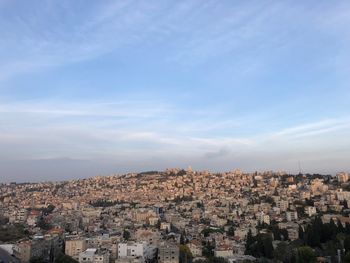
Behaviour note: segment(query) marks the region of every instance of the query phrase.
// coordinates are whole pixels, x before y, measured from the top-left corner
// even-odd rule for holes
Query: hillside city
[[[214,173],[206,171],[194,171],[190,167],[186,169],[169,169],[162,172],[154,171],[121,175],[104,176],[59,182],[23,183],[0,183],[0,262],[69,262],[92,263],[173,263],[278,262],[350,262],[350,173],[342,172],[335,175],[301,174],[292,175],[284,172],[260,172],[248,173],[236,170],[230,172]]]

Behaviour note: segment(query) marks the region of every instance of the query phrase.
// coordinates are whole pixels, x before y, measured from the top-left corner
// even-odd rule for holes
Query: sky
[[[350,1],[210,1],[82,1],[51,0],[35,1],[0,0],[0,182],[19,181],[63,180],[118,173],[158,170],[175,167],[185,168],[190,165],[197,170],[226,171],[238,168],[246,171],[281,170],[294,173],[299,171],[299,162],[303,173],[332,173],[350,170]]]

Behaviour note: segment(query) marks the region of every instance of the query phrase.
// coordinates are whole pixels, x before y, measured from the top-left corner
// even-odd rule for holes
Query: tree
[[[350,236],[348,235],[347,235],[344,240],[344,248],[348,254],[349,251],[350,253]]]
[[[307,226],[306,233],[306,241],[307,245],[312,246],[310,247],[315,247],[320,246],[321,240],[320,242],[321,236],[320,238],[320,233],[322,234],[321,228],[314,224]]]
[[[337,230],[338,233],[344,233],[345,232],[345,228],[344,227],[338,218],[337,225],[338,229]]]
[[[45,260],[41,258],[37,257],[34,257],[30,259],[29,263],[45,263]]]
[[[192,254],[190,250],[187,245],[180,245],[179,250],[179,263],[192,263]]]
[[[336,236],[338,232],[338,227],[334,221],[335,220],[331,219],[329,225],[329,230],[331,234],[331,238],[334,239],[335,239]]]
[[[44,215],[48,215],[48,214],[52,213],[55,208],[55,206],[51,204],[49,204],[46,208],[42,208],[42,212]]]
[[[57,263],[77,263],[79,262],[75,260],[69,256],[61,253],[62,254],[59,254],[57,258],[56,258],[54,262]]]
[[[302,226],[300,224],[299,227],[299,231],[298,229],[299,235],[299,239],[304,240],[305,236],[304,235],[304,230]]]
[[[44,217],[42,216],[41,216],[37,224],[37,226],[44,230],[49,230],[51,227],[51,225],[46,222]]]
[[[9,221],[9,219],[1,215],[0,216],[0,225],[4,225],[8,223]]]
[[[245,254],[248,254],[258,258],[263,257],[271,259],[273,258],[273,251],[272,238],[270,234],[263,234],[259,233],[256,237],[252,237],[252,236],[251,232],[248,232],[246,244],[246,249]]]
[[[274,251],[273,256],[274,254],[274,258],[280,261],[285,263],[289,263],[292,261],[292,257],[293,255],[291,247],[289,246],[287,242],[282,241],[282,242],[279,243]]]
[[[316,262],[316,256],[314,252],[311,248],[307,246],[303,246],[303,247],[298,248],[298,254],[297,259],[298,257],[298,263],[312,263]]]
[[[252,234],[252,232],[250,228],[247,235],[247,236],[245,248],[245,254],[250,255],[252,255],[253,251],[252,252],[252,247],[255,242],[255,240]]]
[[[270,235],[266,235],[260,238],[262,238],[263,251],[263,255],[264,257],[272,259],[273,257],[273,250],[272,239]]]
[[[283,238],[283,240],[288,240],[289,238],[288,232],[287,229],[281,229],[280,232]]]
[[[344,258],[343,261],[345,263],[350,263],[350,253],[347,253]]]
[[[185,234],[181,233],[180,240],[180,244],[183,245],[185,244],[185,240],[184,235]]]
[[[210,258],[214,256],[214,252],[213,251],[215,247],[216,246],[212,245],[209,241],[207,242],[203,245],[202,253],[204,257],[205,256],[206,258]]]
[[[345,232],[346,234],[350,234],[350,223],[347,222],[345,226]]]
[[[130,232],[128,230],[124,229],[123,233],[123,237],[125,240],[129,240],[131,236]]]
[[[227,232],[227,235],[230,236],[234,236],[235,234],[235,230],[233,226],[230,226],[230,227]]]
[[[209,262],[210,263],[228,263],[228,260],[224,258],[220,257],[214,257],[210,259]]]

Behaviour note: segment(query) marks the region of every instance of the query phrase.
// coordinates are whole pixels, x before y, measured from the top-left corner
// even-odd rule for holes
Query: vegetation
[[[59,254],[57,258],[56,258],[54,262],[57,263],[77,263],[79,262],[75,260],[69,256],[62,253],[60,254]]]
[[[17,240],[28,236],[28,231],[26,230],[25,229],[23,225],[17,224],[13,224],[15,225],[8,225],[0,226],[0,241],[4,242],[8,242],[15,241]]]
[[[280,229],[274,224],[268,226],[266,225],[260,226],[268,230],[268,234],[264,233],[260,233],[255,236],[253,236],[251,231],[248,231],[245,252],[245,254],[251,255],[257,258],[273,259],[274,262],[293,263],[311,263],[316,262],[316,256],[328,256],[332,262],[337,262],[338,258],[338,253],[340,250],[341,254],[342,262],[350,262],[350,224],[346,223],[344,227],[340,222],[336,222],[332,220],[328,223],[323,223],[321,217],[317,216],[307,225],[305,227],[299,226],[299,239],[294,241],[288,241],[288,233],[282,229]],[[272,245],[272,240],[281,240],[281,241],[274,250]]]
[[[298,256],[297,259],[298,263],[311,263],[316,262],[316,257],[315,253],[311,248],[307,246],[303,246],[303,247],[298,248],[297,252]]]
[[[0,215],[0,226],[3,225],[7,224],[9,222],[8,218],[4,217]]]
[[[37,226],[44,230],[48,230],[51,229],[52,226],[50,224],[46,222],[45,218],[42,216],[41,216],[38,221]]]
[[[199,263],[228,263],[228,260],[221,257],[210,257],[212,258],[208,258],[204,260],[197,260],[194,262]]]
[[[203,230],[202,229],[202,233],[204,237],[208,237],[210,234],[211,233],[222,233],[224,232],[223,229],[219,228],[207,228]]]
[[[179,247],[179,263],[192,263],[192,259],[193,257],[191,252],[187,245],[181,244]]]
[[[202,255],[207,258],[212,258],[214,257],[214,253],[213,252],[215,248],[215,244],[212,244],[212,243],[208,241],[209,242],[204,242],[203,246]]]
[[[129,240],[131,236],[130,232],[128,230],[124,229],[123,233],[123,237],[125,240]]]
[[[227,232],[227,235],[230,236],[234,236],[235,234],[235,230],[233,226],[230,226],[230,227]]]
[[[94,202],[90,201],[90,205],[94,207],[109,207],[114,206],[119,203],[116,201],[112,201],[103,199],[99,199],[101,200],[98,200]]]
[[[34,257],[30,259],[29,263],[45,263],[47,262],[43,259],[38,257]]]

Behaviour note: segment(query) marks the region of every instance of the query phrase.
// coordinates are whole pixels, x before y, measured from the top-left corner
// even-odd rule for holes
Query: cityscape
[[[350,246],[350,174],[341,171],[336,176],[315,174],[299,174],[293,175],[282,172],[262,172],[246,173],[240,170],[221,173],[213,173],[206,171],[195,171],[190,167],[186,169],[168,169],[162,172],[154,171],[107,176],[101,176],[85,179],[57,182],[27,183],[10,183],[0,185],[1,214],[0,245],[1,251],[8,254],[9,262],[101,262],[132,263],[155,262],[165,263],[192,262],[255,262],[261,258],[275,262],[336,262],[348,262]]]
[[[0,263],[350,263],[350,1],[233,0],[109,0],[97,1],[75,0],[0,0]]]

